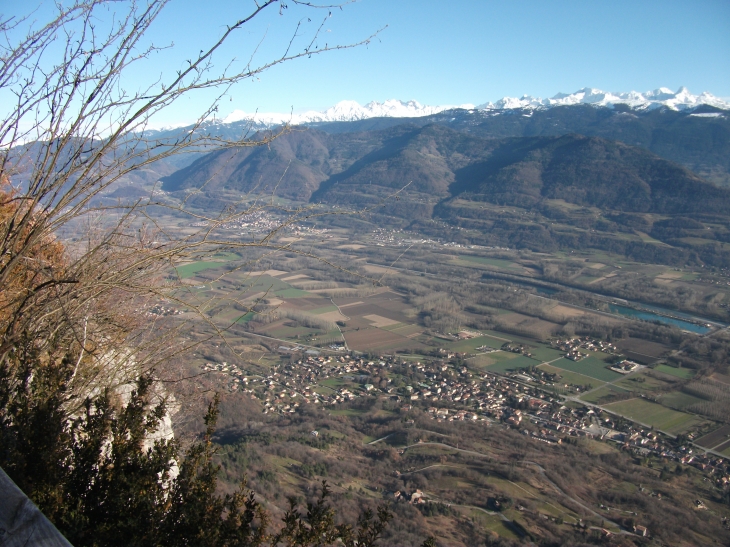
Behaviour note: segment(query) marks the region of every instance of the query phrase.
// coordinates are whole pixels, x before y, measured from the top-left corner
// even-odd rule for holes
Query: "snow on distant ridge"
[[[607,92],[597,89],[587,87],[570,94],[559,93],[548,99],[537,98],[526,95],[520,98],[505,97],[493,103],[489,102],[476,107],[483,110],[527,109],[549,108],[555,106],[583,104],[606,107],[610,107],[616,104],[625,104],[635,109],[651,109],[658,108],[663,106],[675,110],[684,110],[694,108],[701,105],[708,105],[723,109],[730,109],[730,103],[718,98],[707,92],[703,92],[699,95],[693,95],[686,87],[682,87],[676,92],[664,87],[643,93],[632,91],[627,93]]]
[[[274,125],[284,123],[289,123],[293,125],[322,122],[349,121],[359,120],[377,117],[420,117],[435,114],[449,109],[458,108],[471,109],[475,108],[473,104],[457,105],[430,106],[422,105],[414,100],[404,102],[396,99],[391,99],[381,103],[373,101],[363,106],[354,101],[342,101],[322,112],[310,111],[299,114],[263,113],[249,113],[239,110],[235,110],[224,119],[223,123],[230,123],[243,120],[254,120],[259,123]]]
[[[415,100],[403,101],[392,99],[381,102],[370,102],[363,106],[354,101],[348,100],[342,101],[322,112],[312,111],[297,114],[291,113],[248,113],[241,110],[235,110],[218,123],[231,123],[241,121],[252,121],[256,127],[272,126],[287,123],[294,125],[302,125],[325,122],[352,121],[378,117],[388,117],[399,118],[428,116],[452,109],[458,108],[470,110],[477,109],[492,111],[515,109],[542,109],[556,106],[586,104],[598,107],[611,107],[617,104],[625,104],[634,109],[649,110],[663,106],[675,110],[692,109],[701,105],[708,105],[730,111],[730,102],[716,97],[706,92],[694,96],[686,87],[680,87],[677,93],[664,87],[642,93],[633,91],[627,93],[615,92],[607,92],[597,89],[587,87],[570,94],[560,93],[548,99],[538,98],[526,95],[520,98],[505,97],[493,103],[489,102],[476,107],[471,104],[431,106],[421,104]]]

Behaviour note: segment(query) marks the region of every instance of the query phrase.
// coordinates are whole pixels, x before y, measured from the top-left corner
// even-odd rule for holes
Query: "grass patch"
[[[552,366],[585,375],[606,382],[614,381],[622,376],[620,374],[612,371],[607,368],[607,363],[594,357],[589,357],[577,362],[563,358],[552,363]]]
[[[183,279],[193,277],[197,273],[205,270],[219,267],[223,265],[223,262],[200,261],[197,262],[177,267],[176,270],[179,277]]]
[[[653,393],[659,391],[671,389],[674,387],[673,383],[664,381],[660,378],[641,373],[640,374],[632,375],[615,382],[615,385],[619,386],[629,391],[641,393]]]
[[[490,516],[485,515],[486,518],[482,521],[485,528],[497,534],[501,537],[512,540],[519,540],[520,536],[514,532],[515,531],[506,524],[498,515]]]
[[[428,444],[420,444],[412,447],[409,447],[405,454],[409,456],[414,455],[439,455],[446,454],[451,456],[458,454],[458,452],[445,446],[441,446]],[[457,480],[445,474],[440,480]],[[453,484],[448,487],[453,487]]]
[[[471,262],[486,265],[493,266],[498,268],[514,270],[520,269],[520,267],[513,262],[508,260],[475,256],[471,255],[463,255],[458,258],[463,261]]]
[[[279,290],[275,290],[274,293],[277,297],[284,298],[298,298],[310,296],[312,295],[309,292],[299,289],[293,287],[289,287]]]
[[[519,354],[510,352],[502,351],[494,352],[485,355],[485,356],[497,362],[510,361],[515,359],[521,355]]]
[[[489,336],[482,336],[456,342],[449,345],[450,350],[462,352],[477,352],[476,348],[485,345],[498,350],[505,342]]]
[[[660,403],[665,406],[679,410],[683,410],[688,407],[694,404],[705,402],[705,400],[683,392],[675,391],[676,392],[671,392],[661,396]]]
[[[545,361],[551,361],[556,359],[563,355],[563,352],[549,347],[541,346],[529,351],[532,353],[533,357],[544,362]]]
[[[468,360],[472,367],[485,368],[489,367],[492,372],[504,372],[513,368],[516,368],[509,364],[520,355],[509,352],[499,351],[486,354],[478,355]],[[499,369],[504,365],[506,368],[503,370]],[[498,368],[491,368],[495,366]]]
[[[286,339],[293,343],[306,343],[307,341],[305,337],[309,335],[315,335],[321,331],[314,329],[310,329],[306,327],[290,327],[282,326],[277,328],[265,329],[263,332],[267,335],[277,338]]]
[[[695,375],[695,371],[690,369],[674,367],[668,365],[662,364],[655,367],[655,370],[673,376],[683,379],[690,379]]]
[[[257,313],[253,312],[249,312],[244,315],[236,320],[237,323],[246,323],[253,319]]]
[[[523,355],[519,355],[519,356],[511,360],[510,363],[514,368],[528,368],[534,366],[538,366],[542,362]]]
[[[483,368],[490,372],[504,374],[530,365],[513,363],[518,359],[515,357],[500,360],[492,364],[487,365]],[[516,355],[514,354],[505,354],[503,351],[498,354],[491,354],[488,356],[484,356],[491,358],[498,355]],[[532,365],[537,365],[540,363],[533,360],[529,360]]]
[[[618,394],[627,393],[626,391],[613,385],[608,384],[596,390],[581,396],[580,399],[589,403],[596,404],[601,404],[608,403],[614,399]]]
[[[308,313],[315,314],[315,315],[332,312],[333,311],[338,311],[338,308],[335,306],[329,305],[331,306],[326,306],[307,310]]]
[[[646,400],[638,398],[625,401],[604,405],[606,409],[627,417],[631,419],[654,427],[672,434],[680,433],[689,429],[701,421],[700,419],[694,416],[680,412]]]
[[[594,388],[599,387],[605,383],[594,378],[548,365],[539,365],[539,369],[549,373],[555,373],[560,375],[561,379],[554,383],[559,385],[566,384],[579,385],[583,385],[585,386],[590,385]]]

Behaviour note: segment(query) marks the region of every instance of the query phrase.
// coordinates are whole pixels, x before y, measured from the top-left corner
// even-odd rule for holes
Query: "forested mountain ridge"
[[[681,165],[662,158],[641,147],[599,137],[577,135],[489,138],[437,124],[423,126],[404,124],[382,130],[333,134],[309,128],[296,128],[264,147],[229,149],[203,156],[187,167],[163,179],[163,189],[182,199],[195,188],[201,191],[192,199],[203,209],[225,205],[227,200],[274,194],[287,199],[357,209],[370,208],[386,226],[410,228],[426,235],[467,243],[525,248],[549,252],[559,249],[597,248],[646,261],[677,265],[691,263],[728,267],[730,260],[730,190],[714,185]]]
[[[610,108],[579,104],[540,109],[516,108],[498,111],[454,109],[427,116],[412,118],[383,117],[351,121],[311,123],[307,126],[330,134],[359,133],[383,130],[407,124],[420,127],[435,124],[487,138],[558,136],[572,133],[605,138],[644,148],[665,159],[681,164],[709,181],[719,185],[730,185],[730,115],[728,111],[705,105],[682,111],[660,108],[645,111],[618,104]],[[230,139],[249,134],[251,130],[264,127],[244,120],[230,123],[217,123],[206,126],[197,131]],[[155,132],[155,138],[168,138],[175,135],[183,135],[187,128]]]
[[[646,112],[616,105],[612,109],[585,105],[556,106],[547,110],[512,109],[499,112],[452,110],[421,118],[403,119],[383,118],[312,125],[317,128],[332,133],[381,129],[404,123],[420,125],[439,124],[478,136],[490,138],[553,136],[572,134],[601,137],[644,148],[663,158],[680,164],[716,184],[730,185],[730,115],[725,111],[709,106],[701,106],[691,111],[679,112],[664,108],[657,109]]]
[[[404,125],[380,131],[332,135],[312,129],[297,129],[280,137],[266,147],[228,149],[204,156],[189,166],[163,179],[166,192],[199,187],[209,194],[221,189],[242,193],[274,193],[289,199],[366,206],[405,187],[404,195],[427,202],[453,197],[530,208],[544,199],[560,199],[578,205],[618,211],[666,214],[715,213],[724,215],[730,212],[730,191],[715,186],[681,166],[663,159],[641,148],[601,138],[575,135],[488,139],[435,124],[423,127]],[[404,210],[402,216],[413,218],[414,214]],[[415,214],[421,219],[426,211]]]
[[[567,135],[558,137],[534,137],[506,140],[483,162],[477,162],[460,171],[450,189],[452,195],[472,200],[532,208],[543,199],[559,199],[578,205],[610,210],[667,214],[704,212],[726,214],[730,211],[730,192],[716,187],[675,163],[664,160],[643,149],[600,138],[577,135]]]

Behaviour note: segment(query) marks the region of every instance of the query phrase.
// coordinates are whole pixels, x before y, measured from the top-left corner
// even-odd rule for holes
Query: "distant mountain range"
[[[643,148],[665,159],[680,164],[706,180],[723,187],[730,187],[730,110],[723,110],[711,104],[697,104],[702,98],[696,95],[691,101],[688,94],[680,90],[671,101],[675,108],[633,108],[624,102],[607,106],[596,103],[558,104],[551,106],[492,109],[452,109],[421,116],[427,110],[416,103],[388,103],[391,113],[411,112],[411,117],[384,116],[371,118],[363,117],[350,121],[326,121],[312,122],[305,125],[332,135],[351,133],[368,134],[367,141],[372,133],[405,124],[422,127],[434,124],[447,127],[470,135],[491,139],[522,137],[541,137],[577,134],[617,141]],[[194,130],[199,134],[234,140],[252,136],[258,131],[266,131],[269,126],[244,120],[227,123],[210,123]],[[168,175],[177,168],[185,167],[203,154],[199,152],[173,158],[166,169],[156,168],[161,176]],[[192,128],[179,128],[148,135],[154,140],[173,142],[190,132]],[[562,97],[562,102],[594,100],[598,94],[577,93]],[[695,104],[693,108],[677,109],[676,96],[684,97],[685,104]],[[665,94],[657,92],[652,95],[654,101],[670,101]],[[297,193],[306,195],[311,182],[307,182]],[[345,118],[344,109],[331,118]],[[350,142],[343,137],[337,137],[344,142]]]
[[[519,98],[506,97],[494,103],[489,102],[476,107],[483,110],[528,109],[538,109],[581,104],[604,107],[611,107],[615,105],[625,105],[633,109],[648,110],[664,107],[674,110],[683,110],[692,109],[702,105],[707,105],[726,110],[730,109],[730,103],[716,97],[709,93],[704,92],[699,95],[694,95],[685,87],[680,87],[676,93],[667,88],[661,88],[643,93],[633,91],[626,93],[615,93],[587,87],[570,94],[559,93],[551,98],[545,99],[526,96]]]
[[[354,101],[342,101],[322,112],[312,111],[297,114],[291,113],[249,113],[236,109],[221,122],[225,124],[244,120],[270,126],[286,123],[293,125],[303,125],[332,122],[354,121],[380,117],[409,118],[428,116],[453,109],[496,111],[515,109],[544,109],[553,107],[583,104],[600,107],[612,107],[619,104],[638,110],[648,110],[664,107],[674,110],[683,110],[692,109],[702,105],[708,105],[721,109],[730,110],[730,103],[705,92],[695,96],[682,86],[676,93],[666,87],[643,93],[633,91],[626,93],[614,93],[592,88],[584,88],[570,94],[560,93],[551,98],[538,98],[526,95],[520,98],[505,97],[495,102],[488,102],[478,106],[472,104],[428,106],[412,100],[406,102],[394,99],[383,102],[370,102],[363,106]]]
[[[440,112],[457,108],[464,109],[475,109],[474,105],[470,104],[463,105],[425,106],[414,100],[406,101],[392,99],[381,103],[377,102],[371,102],[363,106],[354,101],[342,101],[322,112],[310,111],[301,114],[261,113],[246,113],[240,110],[235,110],[224,119],[222,123],[230,123],[245,120],[250,120],[269,125],[276,125],[287,123],[294,125],[303,125],[315,123],[351,121],[382,117],[405,118],[428,116]]]

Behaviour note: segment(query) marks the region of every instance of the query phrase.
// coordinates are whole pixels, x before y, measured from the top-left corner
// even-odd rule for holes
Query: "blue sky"
[[[611,91],[645,91],[663,86],[675,89],[684,84],[695,94],[706,90],[720,97],[730,97],[730,4],[729,0],[664,1],[537,0],[501,1],[362,0],[333,11],[325,23],[319,44],[353,43],[388,25],[368,46],[294,61],[265,72],[258,81],[241,83],[221,102],[221,115],[234,110],[269,112],[319,110],[346,99],[365,103],[372,100],[415,99],[424,104],[479,104],[506,96],[534,95],[544,97],[589,86]],[[136,85],[156,74],[169,74],[190,56],[219,36],[227,23],[243,15],[254,3],[246,0],[172,0],[156,23],[150,38],[158,45],[174,42],[175,47],[153,57],[143,70],[130,77],[130,85]],[[291,5],[280,16],[276,7],[255,21],[220,52],[216,59],[219,67],[231,58],[246,59],[259,43],[256,59],[263,61],[283,51],[298,21],[304,17],[304,33],[313,31],[327,15],[327,10],[303,10]],[[199,95],[185,100],[168,111],[164,123],[190,119],[212,95]],[[14,0],[0,0],[0,12],[11,13],[17,6]],[[294,43],[305,44],[305,36]],[[35,14],[41,20],[43,8]]]

